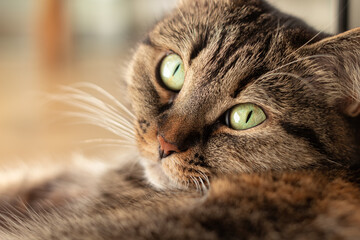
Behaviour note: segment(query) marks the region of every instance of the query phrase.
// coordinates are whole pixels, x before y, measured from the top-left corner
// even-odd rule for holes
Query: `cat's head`
[[[205,184],[209,177],[232,173],[292,169],[330,165],[349,165],[355,160],[358,147],[360,88],[360,28],[334,37],[319,34],[297,19],[278,12],[262,1],[218,0],[183,0],[176,9],[156,25],[139,47],[132,62],[129,79],[129,87],[136,116],[136,133],[139,147],[148,180],[157,187],[185,187]]]

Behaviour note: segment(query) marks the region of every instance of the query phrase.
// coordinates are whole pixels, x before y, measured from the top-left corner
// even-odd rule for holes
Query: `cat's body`
[[[303,170],[286,173],[273,173],[232,175],[213,181],[211,191],[203,195],[195,192],[173,191],[158,191],[153,189],[140,178],[133,177],[140,174],[134,170],[110,171],[99,185],[101,189],[97,194],[83,198],[78,198],[78,202],[46,212],[36,208],[36,214],[29,212],[18,214],[5,224],[12,227],[2,234],[2,239],[90,239],[188,239],[351,239],[357,239],[360,235],[360,193],[357,185],[348,180],[345,172],[337,171],[324,172]],[[33,215],[29,223],[27,214]],[[44,216],[38,217],[39,212]]]
[[[60,187],[73,186],[66,174],[19,194],[35,211],[21,209],[15,201],[6,201],[14,206],[3,218],[3,239],[217,239],[360,239],[360,183],[358,169],[359,160],[360,66],[360,29],[353,30],[334,37],[316,33],[299,20],[281,13],[259,0],[248,1],[232,0],[184,0],[179,7],[157,24],[140,45],[131,64],[128,83],[135,116],[135,131],[141,158],[140,165],[129,169],[109,170],[99,176],[92,186],[96,191],[80,191],[73,195],[56,187],[56,182],[66,182]],[[173,66],[171,73],[181,84],[174,87],[162,70]],[[250,108],[243,123],[235,115],[245,113]]]

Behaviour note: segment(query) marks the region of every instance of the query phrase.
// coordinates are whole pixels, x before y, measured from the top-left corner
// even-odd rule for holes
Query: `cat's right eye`
[[[254,104],[250,103],[243,103],[245,104],[240,104],[235,106],[229,110],[227,112],[225,118],[226,125],[227,125],[233,129],[238,130],[245,130],[259,125],[266,120],[267,117],[262,109],[258,106]]]
[[[176,91],[180,91],[184,83],[185,75],[184,63],[183,62],[179,55],[175,54],[170,54],[164,58],[161,63],[160,70],[160,75],[161,79],[164,84],[169,90]]]

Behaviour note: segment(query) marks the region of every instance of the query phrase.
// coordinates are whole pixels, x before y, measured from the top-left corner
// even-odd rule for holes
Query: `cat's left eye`
[[[161,63],[160,70],[160,76],[163,83],[167,88],[173,91],[180,91],[184,83],[185,75],[184,63],[183,62],[179,55],[175,54],[170,54],[163,59]]]
[[[265,121],[267,117],[266,116],[263,110],[258,106],[254,104],[250,103],[243,103],[245,104],[240,104],[235,106],[229,110],[227,112],[225,117],[226,117],[225,121],[228,126],[236,130],[245,130],[256,126],[260,124]]]

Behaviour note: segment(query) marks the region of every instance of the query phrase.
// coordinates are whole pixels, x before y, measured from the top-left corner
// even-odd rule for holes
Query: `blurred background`
[[[43,94],[56,92],[58,86],[84,81],[96,83],[115,96],[121,96],[124,86],[120,84],[132,52],[138,40],[142,38],[155,21],[160,19],[163,14],[175,6],[177,0],[0,0],[0,164],[5,163],[14,158],[27,159],[45,153],[56,155],[74,151],[84,151],[90,154],[104,154],[105,149],[101,151],[95,147],[73,144],[79,140],[97,137],[101,138],[114,137],[109,133],[96,127],[65,127],[62,121],[52,116],[53,110],[62,110],[61,106],[49,104]],[[334,33],[350,28],[360,26],[360,1],[352,0],[347,1],[341,0],[270,0],[270,2],[284,11],[298,16],[319,30]]]

